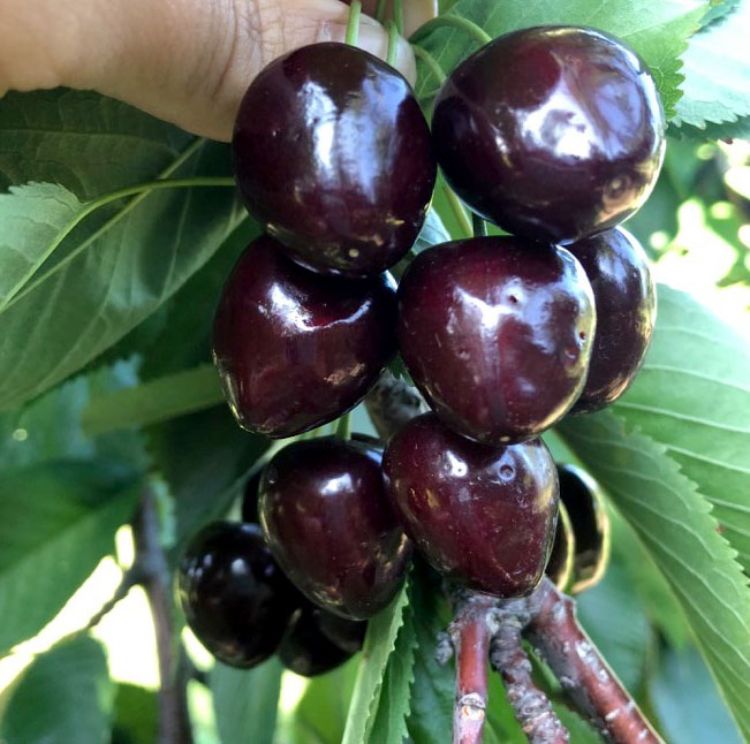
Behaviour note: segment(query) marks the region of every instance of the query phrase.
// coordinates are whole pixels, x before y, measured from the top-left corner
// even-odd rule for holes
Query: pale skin
[[[26,91],[64,86],[79,89],[91,89],[124,101],[194,133],[224,142],[230,140],[234,118],[245,89],[266,63],[289,50],[315,42],[344,40],[349,7],[339,0],[67,0],[0,0],[0,99],[8,90]],[[388,44],[386,30],[370,17],[362,15],[358,45],[385,59]],[[404,0],[405,34],[436,15],[436,0]],[[414,59],[407,41],[399,41],[395,64],[410,80],[415,76]],[[376,0],[363,0],[363,11],[373,13]]]

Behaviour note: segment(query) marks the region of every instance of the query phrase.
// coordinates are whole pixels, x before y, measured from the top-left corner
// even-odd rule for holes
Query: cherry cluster
[[[362,643],[363,622],[385,607],[399,590],[414,546],[445,579],[504,599],[531,593],[544,575],[558,530],[558,549],[548,571],[559,580],[571,546],[557,525],[561,492],[571,511],[574,586],[583,587],[600,569],[605,534],[585,475],[558,469],[539,435],[567,415],[598,410],[620,397],[636,375],[650,341],[655,317],[655,291],[643,248],[619,225],[645,202],[663,159],[665,122],[653,78],[638,56],[609,35],[579,27],[539,27],[501,36],[464,61],[447,79],[435,101],[431,132],[408,82],[386,63],[350,45],[326,43],[301,48],[271,63],[248,88],[237,117],[233,146],[236,179],[247,209],[267,230],[247,248],[226,284],[214,321],[214,358],[231,409],[242,428],[274,438],[297,437],[270,460],[257,484],[259,525],[220,523],[198,534],[181,565],[181,596],[191,627],[223,661],[249,667],[275,652],[295,671],[318,673],[347,658]],[[338,418],[363,399],[397,352],[432,411],[409,421],[388,443],[384,454],[371,442],[339,436],[310,437],[308,433]],[[500,229],[429,248],[415,256],[412,250],[431,203],[439,163],[447,183],[475,214]],[[403,275],[398,289],[388,269]]]

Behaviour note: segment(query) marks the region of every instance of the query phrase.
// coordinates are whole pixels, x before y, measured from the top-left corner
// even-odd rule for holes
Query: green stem
[[[135,185],[114,191],[85,204],[81,210],[61,229],[36,263],[35,270],[47,260],[75,228],[87,217],[102,207],[128,197],[137,197],[112,220],[108,221],[103,227],[85,241],[48,272],[29,284],[21,291],[22,282],[15,286],[0,307],[0,312],[6,310],[47,279],[53,273],[58,271],[88,247],[105,230],[118,220],[151,192],[160,190],[202,187],[213,187],[232,188],[236,185],[232,177],[192,177],[180,179],[160,179]]]
[[[403,35],[404,29],[404,21],[403,0],[393,0],[394,16],[394,20],[398,31],[400,35]]]
[[[464,207],[455,193],[446,185],[443,186],[445,195],[455,216],[466,236],[471,236],[473,233],[473,226],[471,221],[468,216]]]
[[[388,35],[388,47],[386,61],[391,66],[395,65],[399,35],[396,25],[393,21],[389,21],[387,25]]]
[[[375,19],[382,24],[384,23],[385,17],[387,0],[378,0],[376,7],[375,14]]]
[[[483,30],[480,26],[466,18],[458,15],[450,14],[445,14],[431,20],[424,24],[411,35],[410,42],[416,43],[427,35],[432,31],[444,27],[450,27],[462,30],[473,37],[482,47],[492,41],[492,37]]]
[[[412,45],[413,50],[415,57],[424,63],[432,74],[437,80],[440,87],[448,77],[437,61],[432,55],[423,48],[417,45]]]
[[[473,233],[475,237],[486,237],[488,233],[487,230],[487,225],[484,219],[477,214],[472,212],[472,219]]]
[[[346,31],[345,39],[345,43],[354,46],[356,46],[358,42],[361,8],[361,0],[351,0],[351,2]]]
[[[351,426],[350,413],[348,412],[339,418],[336,433],[337,437],[345,441],[349,440],[351,436]]]

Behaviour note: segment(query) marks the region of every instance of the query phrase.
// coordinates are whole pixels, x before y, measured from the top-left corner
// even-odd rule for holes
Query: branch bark
[[[532,665],[522,645],[522,628],[528,618],[523,610],[517,605],[522,605],[526,602],[515,600],[513,605],[499,610],[498,629],[492,639],[490,657],[492,667],[501,674],[506,688],[509,701],[514,711],[515,716],[531,744],[568,744],[569,734],[557,716],[546,694],[536,686],[532,678]]]
[[[454,707],[453,744],[481,744],[484,725],[486,717],[488,677],[488,661],[490,641],[494,631],[492,609],[498,603],[495,598],[478,593],[466,592],[459,595],[455,603],[454,619],[449,631],[452,639],[456,662],[456,693]]]
[[[160,675],[160,688],[158,696],[159,715],[158,744],[192,744],[192,730],[189,717],[183,661],[175,637],[170,571],[160,539],[160,521],[155,497],[152,491],[146,487],[134,525],[134,536],[136,548],[136,564],[140,573],[141,582],[147,595],[154,623]]]
[[[559,591],[546,576],[535,592],[529,599],[530,619],[526,635],[558,678],[577,709],[591,721],[605,737],[617,744],[664,744],[662,740],[617,678],[577,621],[574,601]]]

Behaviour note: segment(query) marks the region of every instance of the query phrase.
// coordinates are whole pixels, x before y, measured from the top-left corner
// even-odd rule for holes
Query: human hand
[[[338,0],[76,0],[67,3],[56,0],[0,0],[0,97],[10,89],[24,91],[62,86],[94,90],[127,102],[196,134],[224,141],[229,141],[238,104],[250,81],[269,61],[293,48],[320,41],[344,41],[349,6]],[[364,14],[361,20],[358,45],[383,58],[388,44],[384,28]],[[406,33],[434,15],[436,0],[407,0],[405,9]],[[400,39],[395,64],[408,78],[414,78],[414,58],[407,42]],[[363,10],[373,12],[377,0],[365,0]]]

